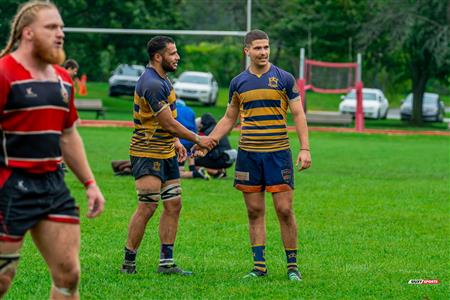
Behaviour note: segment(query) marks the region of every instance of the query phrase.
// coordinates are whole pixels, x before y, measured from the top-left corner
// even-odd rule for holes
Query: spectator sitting
[[[205,167],[208,172],[212,177],[217,178],[221,178],[226,176],[226,169],[232,166],[237,157],[237,153],[236,149],[232,149],[229,141],[227,135],[220,140],[218,145],[206,154],[206,156],[197,158],[195,160],[195,165],[198,166]],[[215,127],[217,123],[213,116],[209,113],[204,113],[201,117],[196,119],[196,122],[198,129],[200,135],[208,135]]]
[[[185,166],[185,161],[179,163],[180,173],[180,178],[202,178],[207,180],[211,179],[204,168],[196,169],[194,159],[190,157],[190,150],[194,144],[192,142],[182,139],[179,140],[186,149],[188,153],[189,171],[185,171],[184,164]],[[176,102],[177,116],[177,121],[179,122],[192,132],[197,133],[195,114],[193,110],[189,107],[186,104],[183,100],[177,98]]]

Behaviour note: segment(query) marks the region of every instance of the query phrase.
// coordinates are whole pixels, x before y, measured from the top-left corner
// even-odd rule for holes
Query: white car
[[[389,107],[389,103],[381,90],[377,89],[363,88],[363,110],[365,118],[380,119],[385,119],[387,115]],[[356,110],[356,93],[354,89],[346,95],[341,97],[342,101],[339,105],[339,111],[344,114],[350,114],[354,115]]]
[[[218,85],[212,74],[208,72],[202,72],[186,71],[181,74],[174,84],[175,93],[177,97],[183,100],[188,100],[199,101],[206,105],[215,105],[217,100],[218,92]]]
[[[113,75],[109,79],[109,96],[130,95],[134,94],[135,87],[138,80],[141,74],[145,71],[145,67],[139,65],[135,65],[121,64],[113,71]]]

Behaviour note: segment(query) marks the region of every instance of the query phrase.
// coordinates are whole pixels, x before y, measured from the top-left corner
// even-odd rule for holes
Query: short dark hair
[[[269,38],[267,34],[264,31],[256,29],[247,33],[244,40],[244,43],[246,47],[250,46],[253,41],[256,40],[264,39],[269,40]]]
[[[66,69],[78,69],[79,67],[79,66],[76,60],[72,59],[69,59],[64,62],[63,67]]]
[[[147,50],[149,57],[150,60],[153,60],[153,58],[156,53],[160,53],[161,54],[163,49],[164,50],[167,46],[169,44],[173,44],[175,43],[173,39],[167,36],[156,36],[149,40],[148,44],[147,45]]]

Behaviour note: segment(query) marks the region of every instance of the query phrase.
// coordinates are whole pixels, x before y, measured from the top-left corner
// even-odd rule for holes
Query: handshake
[[[218,145],[218,141],[209,136],[202,136],[196,135],[196,143],[191,149],[191,157],[203,157],[211,150]]]

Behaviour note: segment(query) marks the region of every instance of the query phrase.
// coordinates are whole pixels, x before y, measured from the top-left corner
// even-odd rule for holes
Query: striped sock
[[[298,268],[297,263],[297,249],[292,249],[286,248],[285,250],[287,261],[287,268],[290,269],[296,269]]]
[[[254,269],[266,273],[267,271],[266,263],[265,258],[265,245],[255,245],[251,247],[253,248],[252,249],[254,264]]]
[[[127,265],[135,265],[135,261],[137,253],[137,251],[128,249],[126,246],[124,249],[125,258],[124,259],[124,264]]]
[[[160,261],[159,266],[168,267],[173,266],[174,264],[173,253],[173,249],[174,245],[172,244],[161,244],[160,259]]]

